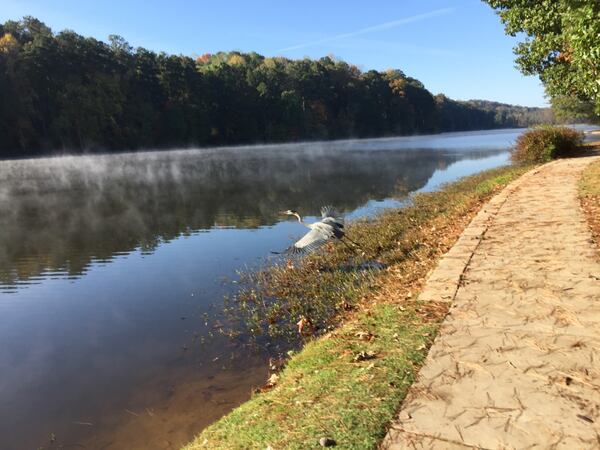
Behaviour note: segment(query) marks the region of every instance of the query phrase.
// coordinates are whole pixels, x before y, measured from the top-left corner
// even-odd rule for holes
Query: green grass
[[[302,449],[319,448],[318,438],[329,437],[337,441],[337,448],[352,449],[376,448],[415,377],[447,309],[447,304],[420,303],[415,295],[440,256],[449,249],[471,218],[493,194],[526,171],[529,167],[508,167],[485,172],[449,185],[438,192],[416,195],[410,208],[387,211],[371,221],[358,221],[348,228],[350,237],[361,244],[367,260],[376,260],[388,265],[388,269],[363,275],[341,269],[353,255],[351,251],[340,245],[295,263],[293,268],[285,266],[269,269],[253,278],[255,285],[234,302],[243,310],[241,317],[253,317],[252,327],[270,334],[277,323],[276,337],[284,330],[291,333],[299,316],[310,317],[316,336],[290,359],[274,388],[260,393],[202,432],[184,449]],[[370,352],[371,359],[356,360],[360,352]],[[332,324],[336,326],[334,331],[323,334]]]
[[[424,355],[422,349],[428,346],[437,325],[428,323],[415,311],[416,304],[402,310],[391,305],[379,305],[368,315],[363,315],[328,337],[311,342],[296,356],[291,359],[278,384],[273,390],[260,394],[208,429],[189,448],[221,448],[234,449],[251,448],[264,449],[269,445],[274,449],[288,448],[293,449],[319,448],[318,439],[325,436],[335,438],[338,447],[352,449],[373,448],[385,432],[385,424],[392,418],[398,404],[404,396]],[[371,351],[377,355],[376,359],[355,362],[354,357],[361,351]],[[374,337],[360,339],[356,335]]]

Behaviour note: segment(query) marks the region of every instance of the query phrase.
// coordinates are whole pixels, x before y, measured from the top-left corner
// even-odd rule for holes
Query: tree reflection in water
[[[284,147],[257,147],[242,149],[198,150],[95,156],[65,157],[3,162],[0,168],[0,258],[0,283],[8,285],[38,276],[45,271],[60,272],[70,276],[81,276],[93,260],[105,261],[138,248],[151,253],[160,243],[191,232],[219,227],[252,228],[274,224],[279,220],[278,211],[292,207],[308,215],[317,214],[321,205],[332,204],[344,211],[351,211],[372,199],[382,199],[416,190],[425,184],[434,171],[462,158],[489,157],[491,152],[442,151],[431,149],[396,150],[385,148],[385,139],[379,147],[359,148],[353,146],[325,149],[319,146],[301,145],[291,149]]]

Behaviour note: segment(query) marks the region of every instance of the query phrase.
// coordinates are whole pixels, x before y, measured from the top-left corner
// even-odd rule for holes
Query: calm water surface
[[[270,251],[284,249],[305,230],[297,223],[280,218],[276,212],[293,207],[308,216],[316,215],[321,205],[334,204],[351,218],[374,214],[380,208],[398,205],[406,191],[434,190],[442,183],[508,162],[507,149],[522,130],[503,130],[402,138],[272,146],[0,161],[0,449],[69,448],[110,449],[177,448],[204,427],[250,396],[251,388],[265,383],[267,355],[240,349],[223,337],[215,336],[204,318],[217,314],[224,294],[230,291],[238,269],[267,263]]]

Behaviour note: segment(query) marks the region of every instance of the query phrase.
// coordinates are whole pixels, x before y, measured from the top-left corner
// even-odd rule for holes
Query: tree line
[[[550,120],[550,110],[475,101],[454,101],[441,94],[434,96],[417,80],[397,70],[363,72],[357,67],[331,57],[293,60],[282,57],[265,57],[256,53],[224,52],[193,57],[152,52],[141,47],[134,49],[120,36],[110,35],[107,43],[66,30],[56,33],[38,19],[26,17],[19,21],[8,21],[0,25],[0,156],[32,155],[54,151],[83,152],[203,145],[216,145],[357,137],[369,137],[523,126]]]

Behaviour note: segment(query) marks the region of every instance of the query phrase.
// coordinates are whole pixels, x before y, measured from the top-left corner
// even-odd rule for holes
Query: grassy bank
[[[589,165],[583,172],[579,185],[579,191],[581,204],[588,221],[589,226],[595,242],[597,246],[600,246],[600,160]],[[600,144],[595,144],[591,147],[597,151],[600,151]]]
[[[483,203],[510,182],[526,171],[529,167],[507,167],[481,173],[447,186],[439,192],[417,195],[409,208],[386,211],[371,221],[358,221],[349,227],[348,236],[360,243],[365,261],[376,261],[387,268],[364,276],[359,272],[346,269],[347,261],[356,257],[349,249],[341,245],[299,261],[269,270],[256,276],[257,287],[248,291],[237,300],[254,321],[252,327],[268,330],[274,324],[278,324],[278,331],[294,328],[298,317],[305,317],[312,331],[322,335],[309,340],[302,350],[291,358],[270,389],[266,389],[202,432],[186,449],[295,449],[320,448],[319,439],[325,437],[335,440],[337,448],[358,449],[374,448],[385,434],[387,425],[397,410],[427,353],[440,323],[447,311],[447,304],[422,303],[417,300],[417,295],[429,272],[441,255],[448,250]],[[336,329],[322,334],[334,322]]]

